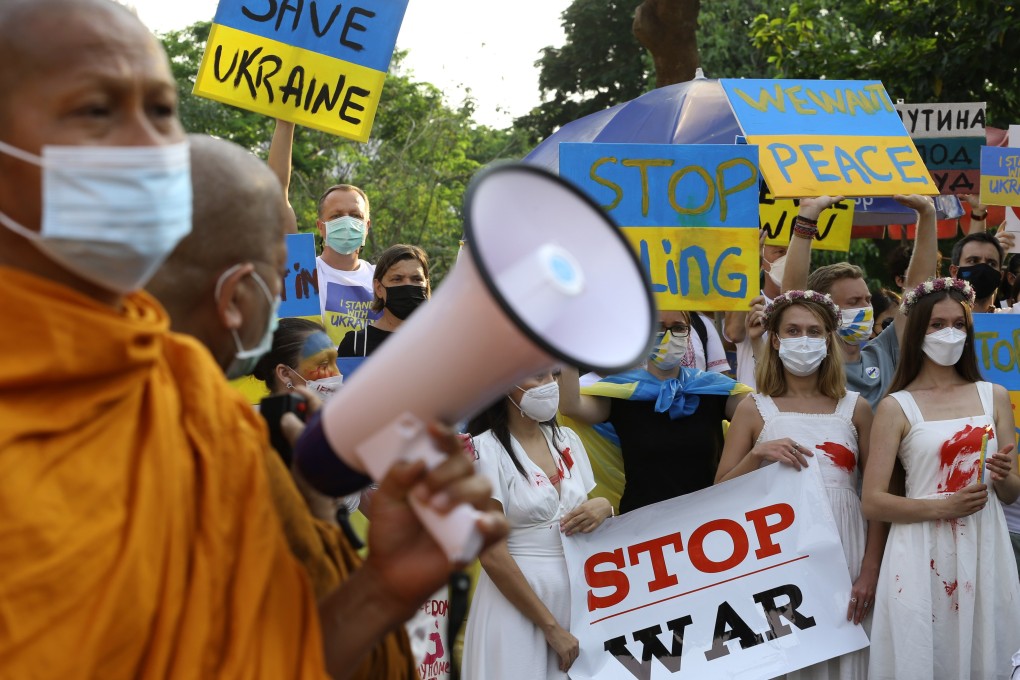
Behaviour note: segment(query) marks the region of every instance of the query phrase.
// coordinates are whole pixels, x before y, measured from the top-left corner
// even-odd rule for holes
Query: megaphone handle
[[[392,465],[399,460],[423,460],[430,469],[442,463],[447,457],[435,449],[423,422],[411,413],[404,413],[371,437],[357,445],[356,454],[370,475],[377,481],[381,480]],[[449,559],[454,562],[466,562],[475,558],[481,549],[483,541],[476,524],[481,513],[467,504],[462,504],[443,514],[411,497],[411,504],[422,523],[443,549]]]

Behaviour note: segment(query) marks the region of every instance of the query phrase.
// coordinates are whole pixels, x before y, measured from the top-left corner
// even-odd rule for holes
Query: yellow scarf
[[[115,678],[324,678],[320,630],[308,579],[288,548],[267,487],[264,459],[267,438],[262,421],[224,379],[208,352],[193,339],[168,333],[168,319],[158,304],[145,293],[129,296],[117,312],[63,286],[12,269],[0,268],[0,285],[4,298],[0,336],[0,668],[4,677]]]

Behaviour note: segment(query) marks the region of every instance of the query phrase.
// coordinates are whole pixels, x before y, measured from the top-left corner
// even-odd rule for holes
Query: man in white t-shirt
[[[331,339],[338,345],[348,331],[362,328],[380,315],[372,310],[374,265],[360,258],[360,251],[365,242],[371,224],[368,198],[363,190],[352,185],[340,184],[328,188],[319,199],[317,226],[323,242],[322,254],[317,258],[320,303],[323,322]]]

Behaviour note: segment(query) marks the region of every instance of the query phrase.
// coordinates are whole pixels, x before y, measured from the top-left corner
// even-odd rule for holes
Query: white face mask
[[[317,394],[321,400],[325,403],[337,393],[342,385],[343,379],[342,375],[335,376],[311,381],[301,378],[304,382],[306,387]],[[301,376],[295,372],[295,375]]]
[[[962,356],[967,337],[966,332],[955,328],[945,328],[930,334],[926,335],[921,348],[929,358],[936,363],[943,366],[954,366]]]
[[[769,265],[767,273],[776,286],[781,288],[787,260],[787,254],[785,253],[773,262],[769,262],[764,258],[764,254],[762,254],[762,258],[765,263]]]
[[[664,371],[669,371],[679,366],[688,351],[689,343],[689,335],[681,337],[675,336],[669,331],[657,333],[649,359],[654,366]]]
[[[0,224],[30,241],[47,257],[78,276],[110,291],[123,294],[142,288],[183,238],[191,232],[192,200],[189,147],[187,142],[170,146],[111,147],[91,146],[44,146],[40,157],[0,141],[0,152],[42,168],[42,218],[39,232],[33,231],[0,211]]]
[[[546,422],[555,417],[558,408],[559,396],[558,382],[553,381],[524,391],[520,404],[516,404],[523,414],[529,418],[538,422]]]
[[[232,380],[250,375],[261,357],[270,351],[272,347],[273,338],[278,325],[278,310],[282,300],[279,296],[273,297],[266,283],[256,272],[252,270],[251,275],[263,292],[270,306],[266,330],[259,342],[256,346],[250,349],[244,349],[239,337],[237,330],[232,328],[231,332],[235,343],[236,353],[226,372],[227,377]],[[217,282],[214,291],[215,300],[219,300],[223,281],[243,265],[237,264],[223,272]]]
[[[779,356],[786,370],[796,376],[802,377],[810,375],[816,372],[827,355],[826,338],[813,338],[804,336],[795,338],[780,338]]]

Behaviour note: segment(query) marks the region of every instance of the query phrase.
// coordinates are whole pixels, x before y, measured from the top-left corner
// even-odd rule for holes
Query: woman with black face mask
[[[374,297],[371,309],[376,312],[382,312],[382,316],[363,329],[346,334],[337,349],[339,357],[367,357],[401,325],[431,294],[428,257],[422,249],[414,245],[396,244],[385,250],[377,260],[373,281]]]

